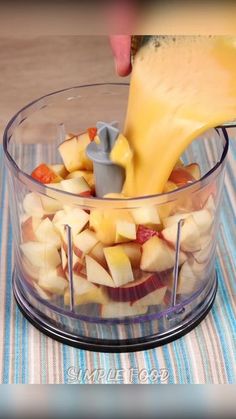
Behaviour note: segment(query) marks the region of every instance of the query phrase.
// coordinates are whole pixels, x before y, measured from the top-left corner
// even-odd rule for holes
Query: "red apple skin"
[[[152,237],[154,236],[158,236],[160,234],[155,230],[151,229],[142,225],[138,225],[137,231],[137,235],[136,242],[141,245],[143,244]]]
[[[34,232],[32,222],[33,222],[32,217],[29,217],[27,220],[22,223],[21,227],[22,237],[22,241],[24,242],[33,241],[37,241],[37,239]]]
[[[77,262],[76,262],[73,268],[73,272],[76,274],[80,275],[82,270],[83,270],[84,266],[84,264],[83,264],[79,261]]]
[[[174,183],[178,186],[182,186],[195,181],[196,179],[185,169],[181,167],[180,167],[173,170],[168,180]]]
[[[155,290],[162,287],[166,286],[165,281],[163,277],[155,273],[156,274],[150,274],[147,278],[147,275],[137,280],[122,287],[115,288],[107,287],[107,291],[109,296],[113,301],[120,302],[133,302],[145,296]]]
[[[74,246],[73,245],[73,250],[76,256],[82,259],[84,255],[83,253],[78,247]]]

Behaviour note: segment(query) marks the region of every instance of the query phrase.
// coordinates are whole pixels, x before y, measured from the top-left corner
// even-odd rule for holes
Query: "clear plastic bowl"
[[[13,230],[15,257],[15,269],[13,275],[13,288],[16,301],[27,318],[43,332],[65,343],[93,350],[108,351],[127,351],[138,350],[162,344],[181,336],[197,325],[210,309],[215,297],[217,286],[215,267],[215,250],[225,164],[228,147],[227,130],[223,127],[210,130],[191,144],[182,157],[185,163],[197,162],[201,169],[201,179],[182,188],[165,194],[125,200],[86,198],[51,188],[34,180],[29,174],[40,163],[61,163],[57,147],[64,138],[65,133],[82,132],[100,120],[108,121],[117,120],[123,126],[128,94],[128,84],[97,84],[70,88],[47,95],[33,102],[18,112],[7,125],[4,135],[5,162],[9,173],[10,210]],[[171,222],[174,226],[162,240],[163,224],[155,225],[160,237],[154,239],[151,246],[142,246],[134,242],[122,249],[128,257],[131,281],[124,285],[112,287],[96,283],[111,273],[102,249],[111,245],[109,237],[117,219],[138,215],[142,217],[143,211],[149,212],[157,211],[161,223],[170,216],[177,215]],[[99,264],[91,267],[88,279],[84,253],[77,255],[74,245],[74,236],[77,232],[68,228],[58,248],[35,242],[35,226],[48,216],[51,221],[60,210],[70,211],[72,207],[90,221],[92,213],[103,215],[110,227],[101,223],[101,229],[96,232],[100,243],[95,252],[90,249],[89,256]],[[187,216],[194,219],[195,230],[191,228],[187,231],[186,222]],[[115,274],[119,285],[119,269]],[[89,227],[85,222],[84,229]]]

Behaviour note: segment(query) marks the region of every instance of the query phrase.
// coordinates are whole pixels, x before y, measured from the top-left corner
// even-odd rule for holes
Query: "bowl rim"
[[[175,199],[181,194],[186,193],[186,191],[193,192],[205,186],[213,176],[218,174],[225,161],[229,147],[229,138],[226,128],[236,128],[236,122],[228,123],[210,128],[208,129],[215,129],[220,136],[219,131],[221,129],[225,142],[220,160],[200,179],[175,190],[163,193],[127,198],[108,198],[86,197],[81,197],[75,194],[50,187],[37,181],[21,169],[19,167],[14,160],[8,150],[8,146],[12,133],[9,137],[9,131],[10,129],[24,111],[43,100],[59,94],[77,89],[89,88],[105,86],[124,86],[128,87],[130,83],[118,82],[104,82],[102,83],[97,83],[78,85],[51,92],[36,99],[30,102],[23,107],[10,119],[5,128],[3,135],[3,148],[6,164],[13,172],[16,177],[31,191],[38,192],[56,199],[64,199],[63,197],[69,198],[70,203],[74,205],[83,206],[94,208],[106,205],[119,208],[130,208],[140,206],[145,203],[154,204],[162,204]],[[18,127],[23,122],[25,118],[22,118],[17,124]]]

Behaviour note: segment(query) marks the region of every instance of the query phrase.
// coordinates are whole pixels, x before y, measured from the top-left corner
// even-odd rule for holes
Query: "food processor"
[[[222,126],[209,130],[193,141],[180,158],[186,164],[197,163],[202,171],[200,179],[163,194],[133,198],[80,196],[37,181],[30,175],[35,167],[41,163],[62,165],[62,161],[57,149],[68,133],[82,133],[99,121],[116,121],[122,131],[129,90],[129,85],[125,83],[106,83],[78,86],[51,93],[38,99],[21,109],[6,126],[3,142],[8,178],[15,261],[13,276],[13,291],[18,306],[29,321],[45,334],[66,344],[89,350],[109,352],[125,352],[146,349],[167,343],[187,333],[199,324],[211,309],[217,290],[217,277],[215,267],[215,253],[223,184],[225,164],[228,148],[227,128]],[[132,214],[138,226],[144,214],[157,214],[159,219],[147,245],[145,241],[119,244],[119,251],[125,253],[130,262],[129,267],[133,282],[122,283],[123,273],[115,272],[112,265],[112,250],[118,245],[110,243],[110,237],[105,227],[118,217],[127,221],[127,214]],[[64,237],[55,247],[47,244],[47,232],[41,241],[46,243],[44,247],[34,239],[34,223],[47,220],[51,223],[58,219],[61,211],[65,214],[74,214],[74,220],[64,222]],[[94,234],[91,220],[98,213],[106,222],[96,229],[97,241],[85,256],[76,254],[73,227],[75,223],[83,223],[82,233],[90,229]],[[162,254],[159,267],[149,260],[158,245]],[[193,231],[188,232],[186,219],[195,219],[199,227],[195,237]],[[109,282],[111,276],[118,281],[113,287]],[[49,275],[54,268],[54,278]]]

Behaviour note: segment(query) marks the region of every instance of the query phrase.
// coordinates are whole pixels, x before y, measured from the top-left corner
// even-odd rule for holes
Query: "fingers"
[[[114,36],[110,36],[110,41],[115,61],[116,70],[119,76],[127,76],[131,71],[131,59],[130,55],[131,49],[131,36],[129,35],[112,35]]]

